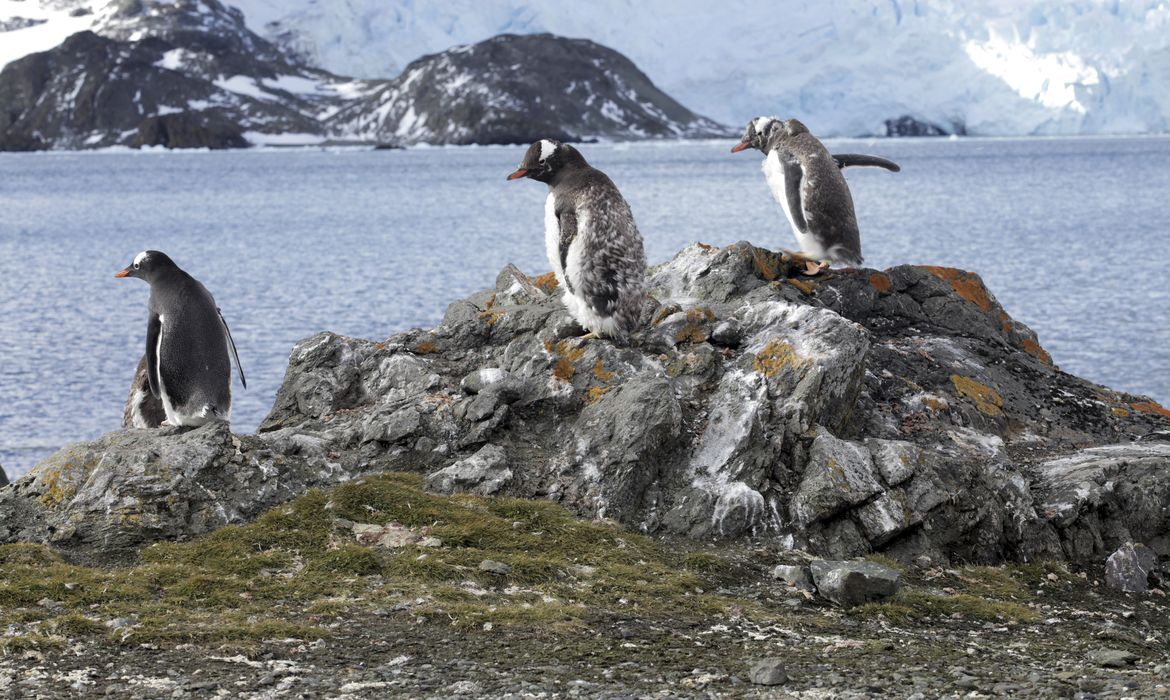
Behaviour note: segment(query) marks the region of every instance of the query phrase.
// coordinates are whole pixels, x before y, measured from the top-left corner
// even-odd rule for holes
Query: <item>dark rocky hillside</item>
[[[324,137],[320,118],[342,100],[338,92],[350,81],[288,62],[278,50],[246,29],[240,13],[213,0],[185,1],[171,4],[123,3],[99,36],[92,32],[79,32],[54,49],[17,60],[0,71],[0,150],[75,149],[116,145],[221,148],[242,147],[271,135],[294,134]]]
[[[421,58],[408,65],[401,75],[370,95],[341,111],[332,121],[338,129],[382,140],[454,144],[485,143],[527,143],[546,137],[570,140],[597,138],[697,137],[727,134],[727,128],[693,113],[657,88],[628,58],[613,50],[590,41],[545,35],[505,35]]]

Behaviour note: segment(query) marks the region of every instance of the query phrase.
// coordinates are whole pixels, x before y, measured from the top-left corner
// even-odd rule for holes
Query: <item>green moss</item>
[[[882,617],[896,621],[916,621],[931,617],[951,617],[957,614],[966,619],[982,621],[1005,621],[1032,622],[1039,619],[1038,612],[1019,604],[962,593],[951,595],[940,595],[918,590],[903,590],[891,600],[880,603],[871,603],[857,609],[857,614],[867,617]]]
[[[137,566],[109,569],[69,565],[47,548],[25,545],[0,546],[0,622],[28,624],[31,636],[15,644],[47,644],[57,637],[99,634],[108,620],[133,615],[134,625],[104,632],[110,644],[250,644],[269,638],[327,636],[324,631],[304,622],[307,616],[331,616],[364,606],[384,606],[388,600],[410,600],[417,616],[456,626],[515,625],[571,631],[589,620],[638,616],[700,621],[731,613],[775,619],[776,614],[735,599],[707,593],[734,570],[714,553],[677,554],[663,550],[655,541],[609,522],[579,520],[555,503],[511,498],[449,497],[424,492],[420,475],[392,473],[353,481],[328,491],[314,491],[269,512],[250,524],[226,527],[189,542],[158,543],[145,549]],[[398,524],[442,539],[443,546],[388,549],[359,546],[348,529],[337,526],[338,517],[361,523]],[[504,577],[478,569],[485,558],[508,564],[512,571]],[[45,597],[65,608],[50,610],[38,604]]]

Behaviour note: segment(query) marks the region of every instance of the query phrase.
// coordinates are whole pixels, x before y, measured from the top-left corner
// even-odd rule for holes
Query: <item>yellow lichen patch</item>
[[[1118,407],[1112,407],[1111,412],[1115,417],[1125,418],[1130,416],[1130,412],[1124,408]]]
[[[892,288],[892,283],[889,277],[883,273],[875,272],[868,277],[869,284],[875,288],[880,294],[888,294]]]
[[[41,481],[44,486],[44,490],[39,499],[44,505],[52,507],[60,504],[72,498],[76,492],[77,485],[85,479],[94,464],[84,465],[79,465],[70,459],[61,468],[45,470],[42,474]],[[78,470],[83,471],[82,475],[76,475]]]
[[[780,259],[778,255],[769,251],[762,249],[753,247],[752,251],[754,267],[758,275],[763,279],[767,281],[772,281],[778,278],[780,271]]]
[[[1170,418],[1170,411],[1159,404],[1152,401],[1132,403],[1131,408],[1136,411],[1148,414],[1157,415],[1166,418]]]
[[[587,390],[585,399],[588,404],[593,404],[600,400],[605,395],[611,391],[614,387],[606,387],[592,386]]]
[[[1021,345],[1022,349],[1045,364],[1052,365],[1052,360],[1050,354],[1042,348],[1040,344],[1031,338],[1025,338]]]
[[[793,278],[788,278],[787,283],[796,288],[806,296],[812,293],[817,286],[815,282]]]
[[[995,390],[973,379],[961,376],[956,374],[951,377],[955,390],[961,395],[973,401],[979,411],[989,416],[996,417],[1002,416],[1003,399]]]
[[[484,310],[479,313],[479,318],[483,319],[487,324],[492,325],[496,323],[500,317],[506,315],[506,311],[495,307],[496,296],[493,294],[486,304]]]
[[[695,343],[699,343],[704,342],[707,338],[706,332],[698,325],[694,323],[687,323],[676,333],[675,338],[676,343],[684,343],[688,342]]]
[[[754,369],[768,377],[774,376],[786,367],[798,367],[804,362],[796,353],[792,345],[784,340],[773,339],[757,354],[754,363]]]
[[[549,272],[536,277],[532,281],[535,285],[547,293],[552,294],[557,288],[559,283],[554,272]]]
[[[594,377],[601,381],[606,382],[612,381],[615,377],[617,373],[606,370],[602,361],[599,357],[593,367],[593,373]]]
[[[710,307],[694,307],[687,310],[687,320],[693,323],[700,323],[704,321],[711,322],[715,320],[715,315],[713,311]]]
[[[585,349],[571,345],[566,341],[563,340],[556,343],[554,352],[555,360],[553,368],[553,375],[558,379],[566,381],[571,380],[575,373],[575,368],[574,364],[584,355]]]
[[[922,404],[932,411],[937,413],[938,412],[945,411],[948,407],[945,401],[939,398],[931,397],[924,397],[922,400]]]
[[[952,268],[933,266],[924,266],[926,270],[937,277],[949,283],[957,294],[964,299],[976,305],[985,313],[990,312],[991,302],[988,292],[980,279],[975,274]]]
[[[430,340],[426,340],[419,343],[414,347],[413,352],[421,355],[437,353],[438,349],[435,343]]]

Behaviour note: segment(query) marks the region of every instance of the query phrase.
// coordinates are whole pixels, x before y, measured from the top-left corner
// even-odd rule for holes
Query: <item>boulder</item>
[[[1144,542],[1157,556],[1170,557],[1170,442],[1170,412],[1145,398],[1115,392],[1059,371],[1029,328],[1010,317],[974,273],[946,268],[901,266],[885,270],[834,270],[814,278],[798,276],[784,256],[742,242],[721,249],[696,243],[650,271],[641,328],[626,348],[603,340],[584,340],[559,301],[555,279],[505,267],[492,287],[450,304],[441,324],[376,341],[320,333],[296,344],[274,405],[255,436],[234,436],[222,425],[191,431],[131,430],[65,448],[0,495],[0,541],[47,541],[78,557],[121,557],[153,539],[190,537],[223,523],[242,521],[305,490],[376,471],[401,470],[423,473],[433,489],[555,500],[584,518],[610,518],[640,531],[708,540],[749,536],[832,560],[848,560],[874,550],[903,561],[992,563],[1057,558],[1094,568],[1125,542]]]
[[[1146,545],[1127,542],[1107,558],[1105,568],[1105,581],[1110,587],[1127,593],[1142,593],[1149,589],[1149,574],[1156,569],[1158,559],[1154,552]]]
[[[901,574],[897,570],[885,565],[870,561],[837,561],[817,560],[810,563],[810,570],[819,595],[837,604],[848,607],[881,600],[895,595],[901,587]]]

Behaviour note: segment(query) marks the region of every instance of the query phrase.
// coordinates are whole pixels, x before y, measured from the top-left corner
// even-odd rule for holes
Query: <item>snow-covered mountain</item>
[[[726,135],[726,128],[691,112],[657,88],[631,61],[617,52],[587,40],[541,35],[501,35],[481,42],[422,57],[408,65],[400,75],[340,111],[331,121],[337,132],[359,140],[432,144],[509,143],[532,141],[541,135],[566,140],[642,137],[685,137]]]
[[[249,29],[240,10],[216,0],[0,0],[0,150],[162,145],[172,147],[239,147],[254,144],[302,144],[332,141],[388,143],[517,143],[552,135],[566,139],[710,136],[727,134],[727,128],[695,114],[661,91],[626,56],[591,41],[543,35],[503,35],[418,58],[396,77],[366,80],[343,78],[307,63],[300,54],[262,38]]]
[[[1136,133],[1170,131],[1170,4],[1164,0],[737,0],[723,4],[702,0],[594,0],[588,4],[540,0],[344,0],[232,0],[255,31],[317,65],[337,73],[367,78],[394,76],[418,56],[503,33],[548,33],[590,39],[626,54],[664,90],[698,112],[735,126],[760,113],[801,117],[817,134],[885,134],[887,121],[907,115],[950,131],[961,127],[974,134]]]

